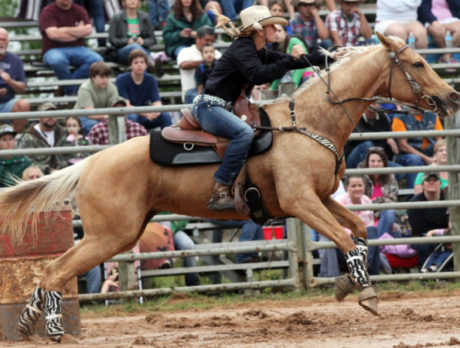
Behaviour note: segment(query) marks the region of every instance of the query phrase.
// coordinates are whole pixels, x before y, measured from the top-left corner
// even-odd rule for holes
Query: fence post
[[[109,140],[111,144],[117,144],[126,141],[125,116],[126,115],[109,115],[108,123],[109,133]]]
[[[288,239],[293,245],[296,250],[294,251],[289,251],[288,255],[289,263],[289,277],[294,278],[295,282],[295,290],[298,290],[300,286],[299,282],[300,274],[298,265],[300,259],[298,253],[299,244],[301,244],[297,238],[299,234],[298,230],[300,229],[300,220],[293,218],[288,218],[286,222],[287,230],[287,235]]]
[[[447,137],[447,148],[448,164],[455,164],[459,163],[460,157],[460,152],[457,140],[457,137]],[[460,174],[455,172],[449,172],[448,177],[448,199],[459,199],[460,193],[459,178]],[[449,207],[449,211],[451,228],[451,235],[460,235],[460,207]],[[457,112],[454,116],[446,119],[446,128],[451,129],[458,129],[460,126],[460,112]],[[455,271],[460,271],[460,243],[454,243],[454,265]]]
[[[303,223],[304,237],[305,255],[306,259],[305,268],[305,279],[306,283],[305,285],[307,289],[312,289],[315,285],[314,275],[313,262],[314,260],[312,251],[310,251],[309,247],[312,242],[311,239],[310,227],[308,225],[304,224]]]

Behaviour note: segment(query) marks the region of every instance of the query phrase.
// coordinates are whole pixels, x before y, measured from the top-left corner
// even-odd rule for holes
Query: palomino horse
[[[361,289],[359,301],[364,308],[377,314],[377,296],[370,285],[365,265],[367,255],[366,228],[360,219],[329,196],[336,190],[346,167],[341,157],[346,140],[374,96],[392,97],[400,101],[438,112],[440,116],[446,116],[459,108],[460,95],[445,83],[419,55],[400,40],[379,35],[382,45],[365,48],[353,48],[331,66],[330,77],[331,101],[351,99],[340,105],[332,105],[327,98],[327,87],[317,78],[300,88],[293,96],[296,124],[328,140],[327,146],[306,135],[306,131],[290,132],[276,132],[273,137],[273,146],[268,152],[248,159],[248,172],[252,181],[260,188],[268,213],[276,217],[294,216],[333,241],[346,254],[350,275],[342,279],[340,299],[356,287]],[[85,233],[84,239],[46,267],[40,281],[19,321],[20,330],[25,336],[33,334],[33,325],[43,309],[45,313],[48,335],[58,342],[63,334],[60,301],[60,291],[69,280],[121,252],[133,247],[152,216],[162,211],[219,219],[247,219],[234,212],[212,212],[207,210],[207,201],[213,186],[213,175],[217,165],[174,167],[164,167],[149,161],[149,137],[139,137],[100,152],[70,167],[35,181],[23,182],[0,195],[0,219],[3,223],[3,233],[9,233],[13,240],[20,240],[26,222],[40,211],[45,211],[74,191]],[[281,99],[264,107],[274,127],[288,127],[293,125],[288,99]],[[344,230],[344,226],[352,230],[354,238],[350,238]]]

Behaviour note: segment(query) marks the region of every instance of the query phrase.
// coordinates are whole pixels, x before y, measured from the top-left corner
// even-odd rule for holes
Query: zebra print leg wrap
[[[55,341],[59,342],[64,333],[63,323],[62,318],[62,296],[61,292],[53,291],[47,291],[46,294],[45,317],[47,333],[50,338]]]
[[[351,276],[354,282],[361,288],[365,288],[370,286],[369,278],[367,272],[366,267],[363,261],[363,259],[358,249],[354,249],[345,254],[345,259]]]
[[[367,270],[368,256],[368,244],[366,239],[359,237],[352,237],[353,240],[357,248],[357,249],[362,257]]]
[[[34,326],[37,321],[41,315],[45,304],[45,290],[37,286],[34,290],[33,293],[24,309],[19,318],[18,324],[18,328],[20,332],[24,335],[29,336],[34,333]]]

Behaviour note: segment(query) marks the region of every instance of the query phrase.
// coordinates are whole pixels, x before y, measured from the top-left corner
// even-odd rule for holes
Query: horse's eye
[[[416,68],[423,68],[424,66],[425,65],[421,62],[417,62],[412,65]]]

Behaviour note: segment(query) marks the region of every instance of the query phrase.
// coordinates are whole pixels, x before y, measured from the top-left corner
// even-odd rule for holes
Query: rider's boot
[[[216,181],[211,196],[208,202],[208,209],[212,211],[218,211],[233,210],[235,209],[234,200],[231,194],[231,188]]]

